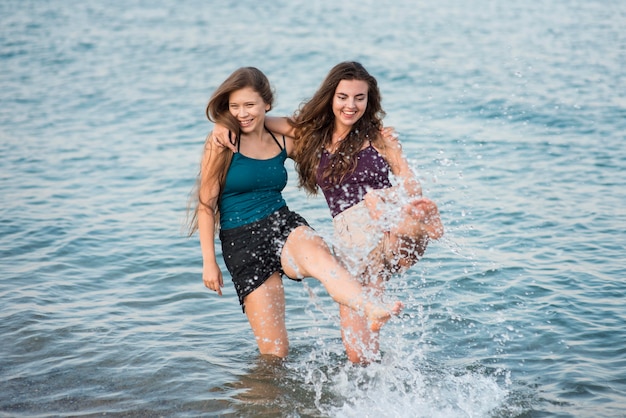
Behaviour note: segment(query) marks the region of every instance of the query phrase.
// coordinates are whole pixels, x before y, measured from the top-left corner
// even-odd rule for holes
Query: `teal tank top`
[[[282,191],[287,185],[288,176],[284,163],[287,157],[283,139],[283,147],[272,134],[281,151],[278,155],[270,159],[262,160],[247,157],[239,152],[235,153],[225,179],[224,189],[219,201],[220,219],[220,225],[223,230],[239,227],[265,218],[287,204],[282,195]]]

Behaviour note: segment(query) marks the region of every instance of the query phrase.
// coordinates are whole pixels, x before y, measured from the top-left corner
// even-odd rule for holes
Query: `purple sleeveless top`
[[[322,180],[322,174],[330,162],[331,155],[327,150],[323,149],[316,175],[317,183],[323,192],[330,210],[333,217],[363,200],[366,193],[373,189],[381,189],[393,186],[389,178],[390,168],[388,164],[371,144],[367,147],[360,151],[357,155],[357,165],[353,173],[347,175],[340,184],[333,184],[328,180]]]

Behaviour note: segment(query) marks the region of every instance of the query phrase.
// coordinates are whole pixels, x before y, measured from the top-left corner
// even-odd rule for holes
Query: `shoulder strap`
[[[281,146],[279,142],[275,136],[270,130],[265,127],[265,129],[272,137],[275,142],[281,150],[283,150],[285,145],[285,139],[283,135],[283,146]]]

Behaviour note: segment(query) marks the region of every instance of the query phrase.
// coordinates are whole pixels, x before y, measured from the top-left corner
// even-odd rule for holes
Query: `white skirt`
[[[334,245],[335,253],[352,274],[359,277],[367,270],[371,273],[376,273],[381,267],[382,245],[388,235],[382,222],[372,219],[368,209],[363,201],[333,217],[334,231]]]

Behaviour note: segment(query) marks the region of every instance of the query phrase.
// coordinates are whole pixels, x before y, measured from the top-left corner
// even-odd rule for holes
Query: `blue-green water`
[[[626,43],[626,3],[617,1],[548,0],[543,2],[461,1],[416,2],[412,0],[225,2],[3,0],[0,4],[0,367],[0,417],[84,416],[495,417],[626,417]],[[228,276],[223,298],[202,287],[199,239],[184,237],[186,202],[193,185],[204,138],[212,126],[204,118],[204,107],[213,89],[236,67],[254,65],[266,72],[278,92],[274,115],[288,114],[312,94],[333,64],[346,59],[361,61],[379,80],[388,124],[395,126],[429,197],[438,202],[447,229],[445,239],[430,246],[422,262],[391,283],[390,292],[406,302],[405,314],[385,327],[382,338],[383,362],[362,369],[347,366],[339,335],[337,309],[317,282],[287,283],[287,315],[292,351],[284,366],[272,365],[261,360]],[[296,188],[293,170],[285,197],[322,233],[331,233],[330,215],[321,198],[308,198]]]

